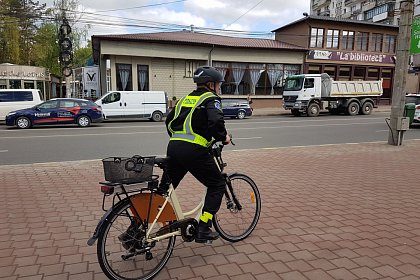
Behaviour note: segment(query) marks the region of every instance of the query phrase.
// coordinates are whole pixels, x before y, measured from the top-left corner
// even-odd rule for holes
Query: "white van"
[[[41,103],[43,101],[41,98],[41,91],[34,89],[0,89],[0,121],[5,121],[5,118],[8,113],[16,110],[30,108]]]
[[[96,101],[94,102],[102,107],[102,111],[105,119],[130,118],[148,118],[154,121],[162,121],[163,117],[166,116],[169,110],[167,96],[164,91],[113,91],[108,93]]]

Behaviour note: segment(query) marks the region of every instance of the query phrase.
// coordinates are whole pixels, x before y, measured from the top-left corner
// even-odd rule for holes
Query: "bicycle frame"
[[[178,199],[176,194],[175,189],[171,183],[168,192],[168,194],[163,205],[162,206],[159,211],[151,225],[146,234],[146,238],[148,242],[154,241],[158,241],[172,236],[181,235],[179,228],[177,231],[165,234],[155,237],[150,237],[151,233],[155,226],[159,218],[163,212],[168,202],[170,202],[173,208],[178,221],[182,220],[186,218],[193,218],[198,221],[201,215],[204,204],[205,197],[203,197],[201,201],[195,208],[190,211],[184,213]],[[220,146],[213,149],[213,158],[217,166],[222,173],[225,165],[221,157],[221,153],[222,147]]]

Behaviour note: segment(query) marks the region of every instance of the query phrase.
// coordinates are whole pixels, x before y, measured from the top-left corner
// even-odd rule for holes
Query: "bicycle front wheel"
[[[109,218],[99,235],[97,247],[98,260],[102,270],[109,279],[120,280],[149,280],[156,276],[164,267],[168,261],[172,253],[175,243],[175,236],[155,242],[147,242],[145,238],[146,230],[143,224],[138,221],[130,209],[131,205],[129,200],[125,200],[116,205]]]
[[[227,187],[227,192],[224,196],[221,207],[213,219],[215,229],[220,235],[224,239],[231,242],[236,242],[244,239],[250,235],[257,225],[260,216],[261,206],[261,200],[259,191],[254,181],[249,177],[243,174],[233,174],[228,177],[232,188]]]

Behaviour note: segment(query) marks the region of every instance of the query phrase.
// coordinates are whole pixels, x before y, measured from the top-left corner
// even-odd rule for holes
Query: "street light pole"
[[[411,43],[411,27],[413,19],[414,4],[414,0],[402,0],[400,4],[401,15],[400,20],[399,31],[397,43],[396,63],[393,88],[392,103],[390,119],[390,130],[388,138],[388,144],[393,145],[400,145],[402,144],[404,129],[403,121],[405,101],[405,89],[408,72],[409,58],[409,54]]]

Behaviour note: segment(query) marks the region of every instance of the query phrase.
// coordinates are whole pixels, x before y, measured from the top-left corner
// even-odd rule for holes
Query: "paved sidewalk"
[[[420,279],[420,169],[417,162],[420,157],[420,141],[407,141],[400,148],[383,143],[357,144],[235,151],[226,151],[225,156],[229,171],[237,171],[248,174],[255,179],[261,191],[263,204],[261,219],[254,233],[246,240],[233,244],[219,240],[211,246],[205,246],[194,243],[183,243],[177,238],[178,245],[167,266],[156,278],[160,280],[173,279],[245,280],[252,279],[295,279],[398,279],[411,280]],[[87,246],[86,242],[103,213],[100,209],[102,197],[97,182],[102,180],[101,162],[95,161],[12,166],[0,166],[2,201],[0,205],[0,280],[17,279],[105,279],[97,263],[96,248]],[[188,206],[198,202],[199,195],[191,195],[196,190],[204,190],[189,176],[179,188],[182,205]]]

